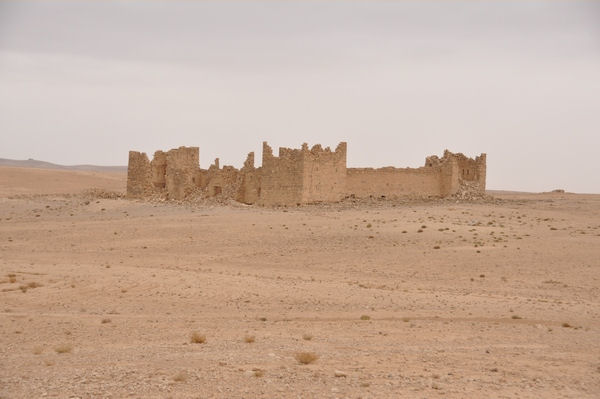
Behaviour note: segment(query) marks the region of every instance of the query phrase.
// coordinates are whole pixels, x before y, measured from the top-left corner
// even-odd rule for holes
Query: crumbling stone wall
[[[255,168],[254,152],[250,152],[248,155],[243,167],[240,171],[241,179],[240,185],[236,199],[239,202],[250,204],[258,203],[261,193],[261,182],[262,168]]]
[[[446,150],[441,158],[432,156],[426,158],[425,166],[418,168],[346,168],[347,145],[342,141],[333,152],[329,147],[324,149],[318,144],[309,149],[306,143],[299,149],[279,148],[279,156],[274,156],[271,147],[264,141],[263,148],[262,167],[254,167],[254,153],[249,153],[241,170],[228,166],[220,167],[218,158],[207,170],[199,168],[199,147],[182,147],[165,152],[157,150],[152,161],[148,161],[146,154],[133,151],[129,153],[127,192],[129,197],[140,198],[155,194],[171,199],[181,200],[193,195],[234,199],[247,204],[257,204],[265,206],[290,205],[339,201],[348,196],[359,197],[444,197],[466,192],[484,195],[486,182],[486,153],[473,159]]]
[[[262,172],[261,181],[260,195],[258,203],[263,206],[286,205],[302,204],[303,192],[304,157],[302,151],[297,149],[279,148],[279,156],[275,157],[271,148],[266,142],[263,142]]]
[[[147,156],[145,153],[134,151],[129,151],[127,187],[127,196],[134,198],[142,198],[150,194],[152,190],[151,166]]]
[[[164,151],[156,151],[153,158],[151,162],[152,180],[153,187],[158,190],[163,190],[166,186],[166,177],[167,155]]]
[[[346,152],[347,146],[345,142],[341,142],[333,153],[328,146],[325,150],[319,145],[313,146],[309,152],[307,144],[302,146],[303,162],[303,176],[302,203],[331,202],[337,202],[344,198],[346,191],[346,180],[347,176],[346,161]]]
[[[349,168],[347,180],[347,195],[361,198],[370,197],[382,198],[380,197],[392,198],[408,196],[439,196],[440,192],[441,166],[427,168],[401,168],[387,167],[375,169],[371,168]]]
[[[194,179],[196,176],[196,172],[199,167],[199,147],[180,147],[166,152],[166,160],[165,181],[169,200],[170,199],[182,200],[190,193],[191,193],[196,186]]]

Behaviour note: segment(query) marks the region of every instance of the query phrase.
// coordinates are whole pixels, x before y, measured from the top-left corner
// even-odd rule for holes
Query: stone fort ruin
[[[319,144],[309,148],[305,142],[300,149],[279,148],[278,156],[274,156],[272,148],[263,141],[262,167],[254,167],[254,153],[249,153],[241,170],[230,166],[220,167],[218,157],[208,169],[199,168],[199,147],[182,147],[165,152],[156,151],[151,162],[145,153],[130,151],[129,156],[127,184],[127,196],[131,198],[146,198],[157,196],[168,199],[181,200],[194,196],[230,198],[243,203],[264,206],[285,206],[318,203],[337,202],[349,197],[357,198],[448,197],[465,190],[484,195],[486,182],[486,154],[482,154],[474,159],[446,150],[441,158],[434,156],[427,157],[423,167],[415,168],[346,168],[347,143],[341,142],[333,152],[329,147],[323,149]]]

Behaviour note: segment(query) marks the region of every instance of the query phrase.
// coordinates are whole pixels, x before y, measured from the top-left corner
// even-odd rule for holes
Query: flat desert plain
[[[600,195],[492,193],[496,199],[471,203],[451,201],[347,203],[284,209],[270,209],[239,205],[199,205],[143,202],[80,192],[90,187],[124,192],[125,174],[41,170],[3,167],[0,176],[0,398],[379,398],[600,397]]]

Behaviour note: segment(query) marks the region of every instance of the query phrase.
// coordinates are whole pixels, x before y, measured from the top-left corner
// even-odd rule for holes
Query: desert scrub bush
[[[61,344],[55,347],[55,351],[59,354],[71,353],[73,348],[72,349],[72,345],[68,344]]]
[[[513,319],[522,319],[522,317],[518,315],[514,315],[510,317]]]
[[[315,362],[319,357],[315,353],[311,352],[297,352],[294,357],[301,364],[310,364]]]
[[[259,378],[264,376],[264,371],[260,369],[254,369],[253,372],[254,376]]]
[[[254,343],[255,341],[255,336],[253,335],[246,335],[244,338],[244,342],[249,343]]]
[[[313,339],[313,335],[309,333],[306,333],[302,335],[302,339],[305,340],[309,341]]]
[[[197,332],[193,332],[190,339],[191,343],[195,343],[204,344],[206,341],[206,336]]]
[[[172,377],[175,382],[185,382],[187,379],[188,378],[186,373],[183,371],[181,371]]]
[[[370,316],[366,315],[362,315],[360,318],[360,320],[370,320],[371,318]]]
[[[111,319],[109,318],[103,318],[101,321],[102,325],[103,324],[111,323]]]

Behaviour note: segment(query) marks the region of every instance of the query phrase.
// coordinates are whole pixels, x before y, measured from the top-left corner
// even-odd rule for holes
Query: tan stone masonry
[[[180,147],[167,152],[157,151],[151,163],[145,153],[130,151],[127,184],[127,195],[131,198],[144,198],[156,195],[162,195],[169,199],[182,200],[197,192],[207,197],[227,197],[243,203],[265,206],[296,205],[339,201],[347,197],[363,198],[367,197],[388,198],[417,197],[445,197],[457,194],[464,186],[484,195],[486,182],[486,153],[472,159],[460,153],[456,154],[446,150],[441,158],[437,156],[427,157],[424,167],[414,168],[346,168],[347,143],[342,142],[333,150],[316,145],[310,148],[304,143],[300,149],[279,148],[278,156],[274,155],[270,146],[264,141],[261,167],[256,168],[254,164],[254,153],[249,153],[242,169],[237,169],[231,166],[220,167],[218,158],[207,170],[199,167],[199,147]]]

